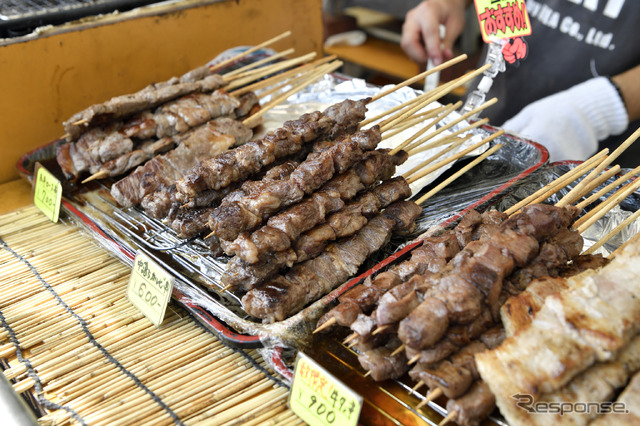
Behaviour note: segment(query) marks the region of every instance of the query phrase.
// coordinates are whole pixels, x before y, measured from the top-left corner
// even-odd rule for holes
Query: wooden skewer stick
[[[485,109],[493,105],[497,102],[497,98],[492,98],[481,105],[470,111],[453,120],[436,130],[434,133],[430,134],[431,137],[434,137],[448,129],[467,119]],[[416,146],[412,146],[406,147],[409,151],[416,148],[418,144],[413,144]]]
[[[400,89],[401,88],[417,82],[434,73],[440,71],[464,60],[468,58],[466,54],[462,54],[426,71],[423,72],[393,87],[374,96],[371,101],[375,101],[383,97]]]
[[[306,78],[303,82],[272,101],[257,112],[242,122],[247,126],[250,127],[258,121],[262,115],[294,94],[302,90],[322,76],[339,68],[343,64],[340,60],[335,62],[319,67]]]
[[[434,119],[423,127],[410,138],[404,141],[396,147],[389,152],[389,155],[394,155],[399,151],[404,149],[411,144],[420,136],[426,132],[434,126],[446,116],[451,113],[454,109],[458,108],[462,104],[460,100],[458,103],[448,105],[441,111],[438,114]],[[421,139],[420,141],[426,141],[431,137],[432,133]]]
[[[629,245],[633,243],[637,240],[640,239],[640,233],[638,233],[630,238],[624,243],[614,250],[608,257],[608,259],[614,259],[616,255],[620,253]]]
[[[631,135],[617,148],[611,153],[608,158],[604,161],[586,177],[567,194],[557,205],[559,207],[563,207],[569,204],[573,204],[579,197],[575,196],[581,193],[584,187],[588,185],[589,182],[597,176],[633,143],[640,137],[640,128],[639,128]]]
[[[458,413],[456,411],[452,411],[447,414],[447,416],[437,425],[439,426],[443,426],[448,423],[452,421],[457,417]]]
[[[450,157],[446,158],[426,169],[416,174],[409,177],[405,176],[408,183],[412,183],[448,164],[456,161],[471,152],[481,147],[504,133],[504,129],[501,129],[482,140],[474,144],[460,152]],[[427,165],[429,163],[424,163],[418,170]]]
[[[490,67],[490,64],[487,64],[474,71],[468,73],[452,81],[448,82],[433,90],[421,96],[428,95],[428,97],[423,102],[424,105],[427,105],[443,96],[456,88],[461,86],[482,73]],[[391,123],[385,123],[386,125]]]
[[[422,101],[430,97],[428,93],[424,93],[393,107],[390,108],[381,113],[376,116],[363,120],[360,125],[361,128],[366,126],[371,123],[381,120],[385,117],[394,114],[403,109],[408,108],[418,103],[427,104]],[[429,111],[442,110],[445,106],[439,106]]]
[[[391,353],[391,356],[394,356],[400,353],[405,350],[406,346],[404,343],[403,343]]]
[[[420,359],[421,355],[422,354],[418,354],[408,360],[407,364],[410,365],[414,364],[415,363]]]
[[[387,325],[383,325],[379,326],[370,334],[375,335],[376,335],[381,333],[389,329],[392,326],[389,324]]]
[[[257,90],[277,84],[299,74],[309,71],[325,63],[330,62],[337,58],[336,54],[324,57],[312,62],[278,74],[244,87],[235,90],[229,91],[229,93],[238,96],[248,92]]]
[[[222,68],[227,65],[232,63],[260,49],[270,45],[285,38],[290,36],[292,34],[290,30],[284,32],[281,34],[259,44],[233,57],[219,63],[211,65],[209,68],[211,70]]]
[[[100,170],[89,177],[85,179],[80,183],[84,184],[97,179],[101,179],[105,178],[109,176],[109,172],[102,170]]]
[[[583,252],[583,254],[592,254],[598,249],[619,233],[630,224],[636,220],[640,217],[640,210],[637,210],[603,237],[588,249]]]
[[[619,172],[621,168],[618,164],[614,166],[591,181],[585,188],[583,194],[579,194],[581,198],[584,194],[588,194],[592,192],[596,188],[601,185],[613,176]],[[584,201],[580,203],[575,205],[575,207],[581,209],[590,203],[584,203],[585,199]]]
[[[367,371],[363,376],[364,377],[369,377],[367,376],[371,375],[371,371]]]
[[[409,391],[409,393],[416,392],[421,387],[425,385],[425,382],[421,380],[419,380],[417,384]]]
[[[347,344],[358,337],[359,336],[358,333],[354,332],[348,336],[343,340],[343,344]]]
[[[255,68],[259,67],[266,63],[271,62],[288,55],[294,53],[295,49],[291,48],[273,55],[251,63],[245,66],[224,74],[223,77],[224,81],[232,79],[230,77],[242,78],[247,76],[249,72],[255,72]]]
[[[331,317],[331,318],[321,325],[315,329],[312,333],[313,334],[315,334],[332,326],[337,323],[337,321],[335,317]]]
[[[279,84],[275,84],[267,90],[261,91],[259,97],[264,98],[272,94],[282,90],[285,86],[290,86],[294,87],[302,81],[312,72],[323,64],[308,68],[302,67],[297,68],[293,71],[299,70],[296,75],[286,79],[283,79]]]
[[[430,191],[419,199],[416,204],[420,205],[461,176],[468,171],[484,160],[495,152],[502,147],[502,144],[497,144],[478,157],[453,175],[437,186]]]
[[[227,89],[231,90],[255,81],[261,78],[295,66],[309,61],[316,56],[316,52],[312,52],[307,54],[306,54],[299,57],[284,61],[278,63],[268,67],[264,67],[248,76],[243,78],[237,78],[227,85]]]
[[[388,129],[396,126],[400,123],[403,122],[425,106],[429,105],[442,97],[447,88],[454,84],[450,81],[447,85],[430,92],[420,95],[419,100],[405,110],[395,114],[394,116],[387,119],[380,123],[379,122],[381,129]]]
[[[593,168],[601,161],[603,161],[609,150],[605,148],[605,149],[596,154],[579,166],[561,176],[554,181],[540,189],[516,204],[505,211],[505,214],[511,215],[520,210],[524,206],[540,202],[564,188],[567,184],[576,180],[577,178]]]
[[[422,169],[427,165],[451,151],[458,148],[471,138],[473,135],[469,134],[462,138],[453,139],[449,145],[423,161],[402,175],[406,178],[412,177],[412,174]],[[414,154],[409,153],[410,156]]]
[[[383,132],[387,131],[405,122],[409,118],[416,114],[419,111],[433,102],[433,99],[421,95],[416,102],[411,103],[407,108],[399,111],[390,116],[378,124]]]
[[[394,136],[412,127],[420,124],[425,122],[425,121],[434,117],[438,114],[439,111],[442,111],[443,107],[437,107],[422,113],[416,114],[412,117],[404,122],[404,124],[395,127],[386,132],[384,136],[384,139]]]
[[[467,132],[475,128],[479,127],[488,123],[490,119],[484,118],[450,134],[443,136],[428,144],[419,146],[409,150],[409,152],[411,155],[415,154],[450,143],[449,141],[462,133]],[[432,135],[429,135],[429,139],[433,137]],[[468,136],[474,136],[469,134]]]
[[[617,191],[605,201],[575,222],[573,225],[574,229],[575,229],[582,233],[607,213],[611,209],[616,206],[640,187],[640,179],[637,179],[631,183],[624,186]]]
[[[441,388],[435,388],[435,389],[428,393],[425,397],[425,399],[420,402],[416,407],[416,409],[422,408],[422,407],[426,405],[430,402],[438,398],[444,394]]]
[[[640,174],[640,165],[634,169],[620,177],[610,184],[593,194],[589,197],[575,206],[580,209],[581,209],[592,203],[615,188],[616,188],[634,176]]]
[[[81,119],[76,121],[71,124],[73,125],[81,125],[87,123],[89,120],[85,118],[86,119]]]

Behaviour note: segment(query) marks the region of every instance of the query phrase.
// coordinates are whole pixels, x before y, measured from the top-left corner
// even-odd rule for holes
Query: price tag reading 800
[[[311,426],[322,425],[356,425],[362,406],[362,397],[349,388],[303,353],[299,351],[297,359],[294,376],[289,399],[289,404],[291,408],[297,415]]]
[[[162,322],[171,296],[174,279],[173,276],[160,267],[142,252],[139,251],[136,255],[127,290],[127,296],[131,303],[135,306],[152,322],[158,327]]]

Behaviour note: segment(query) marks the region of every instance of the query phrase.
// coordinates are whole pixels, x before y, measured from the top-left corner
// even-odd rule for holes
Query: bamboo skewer
[[[438,398],[444,394],[441,388],[435,388],[425,396],[425,399],[420,402],[416,407],[416,409],[419,409]]]
[[[434,117],[438,115],[438,111],[442,111],[443,107],[437,107],[430,110],[418,114],[414,114],[414,116],[408,119],[401,125],[396,126],[385,133],[385,138],[389,138],[394,136],[410,128],[421,124],[425,121]]]
[[[569,204],[573,204],[579,197],[576,197],[591,180],[597,176],[629,147],[633,143],[640,137],[640,128],[639,128],[631,135],[619,146],[595,169],[577,185],[557,204],[559,207],[563,207]]]
[[[611,239],[632,223],[637,220],[640,216],[640,209],[629,216],[622,222],[600,239],[588,249],[583,252],[583,254],[592,254],[598,249],[608,242]]]
[[[309,53],[293,59],[283,61],[268,67],[264,67],[251,74],[246,77],[236,79],[227,85],[227,90],[232,90],[240,87],[264,77],[309,61],[313,59],[317,54],[314,52]]]
[[[376,116],[364,120],[360,123],[361,129],[369,124],[382,120],[385,117],[407,108],[411,107],[420,102],[423,105],[427,105],[427,103],[422,101],[428,98],[429,94],[428,93],[424,93],[393,107],[390,108],[381,113]],[[442,110],[445,106],[438,106],[424,113],[437,113],[437,111]]]
[[[474,144],[462,151],[450,157],[446,158],[417,174],[413,174],[409,177],[405,176],[408,183],[412,183],[437,170],[446,165],[456,161],[464,156],[490,142],[505,133],[503,129],[502,129]],[[418,170],[427,165],[426,163]]]
[[[582,209],[595,201],[612,190],[628,180],[632,177],[640,174],[640,166],[639,166],[615,180],[615,181],[593,194],[586,199],[576,205],[577,208]]]
[[[391,353],[391,356],[394,356],[400,353],[406,349],[406,345],[403,343]]]
[[[640,187],[640,179],[637,179],[621,188],[605,201],[575,222],[574,222],[573,227],[581,233],[583,232],[606,214],[612,208],[618,205],[623,200]]]
[[[447,106],[435,116],[435,118],[423,127],[420,131],[415,133],[413,137],[408,139],[404,141],[396,147],[391,150],[389,154],[394,155],[401,150],[405,149],[409,145],[418,137],[430,129],[461,104],[461,101],[455,104],[451,104]],[[421,140],[421,143],[429,139],[427,138]],[[430,134],[427,136],[431,136]]]
[[[415,154],[431,149],[441,146],[446,144],[448,140],[456,139],[454,138],[461,134],[486,124],[490,121],[487,117],[477,121],[450,134],[442,136],[442,137],[430,143],[425,145],[421,145],[421,141],[413,148],[409,148],[409,152]],[[468,134],[469,137],[473,136],[472,134]],[[429,139],[434,136],[430,135]]]
[[[619,172],[621,168],[619,165],[616,165],[595,178],[585,187],[583,192],[580,197],[585,196],[582,194],[588,194],[592,192],[596,188],[601,185],[613,176]],[[590,203],[585,204],[581,203],[575,205],[576,208],[581,209]]]
[[[279,41],[291,35],[291,31],[286,31],[272,38],[250,48],[243,52],[233,57],[223,61],[217,64],[212,64],[209,68],[210,72],[211,71],[222,68],[260,49],[266,47]]]
[[[299,86],[293,88],[271,102],[267,105],[262,107],[259,111],[242,122],[251,128],[253,124],[257,124],[257,122],[262,116],[266,112],[281,103],[294,94],[302,90],[326,73],[331,72],[338,68],[343,64],[339,60],[321,67],[309,75]]]
[[[637,234],[633,236],[628,240],[613,251],[608,257],[608,259],[614,259],[616,255],[624,250],[626,246],[627,246],[632,243],[638,239],[640,239],[640,233]]]
[[[465,120],[487,108],[493,105],[497,102],[497,98],[493,98],[481,105],[457,118],[442,126],[438,129],[432,134],[429,136],[434,137],[443,132],[449,129],[459,123]],[[406,150],[410,151],[418,147],[416,143],[414,146],[408,146]]]
[[[448,423],[452,421],[457,417],[458,413],[456,411],[452,411],[447,414],[447,416],[437,425],[439,426],[443,426]]]
[[[589,159],[579,166],[568,172],[554,181],[532,194],[513,206],[506,210],[504,214],[511,215],[515,213],[525,206],[532,203],[540,202],[564,188],[571,182],[575,181],[580,176],[587,172],[604,160],[608,152],[608,149],[604,149]]]
[[[304,65],[302,65],[291,70],[286,71],[244,87],[230,91],[229,93],[236,96],[252,91],[256,91],[272,85],[275,85],[297,75],[309,72],[321,65],[334,60],[337,59],[337,56],[331,55],[319,59]]]
[[[255,71],[255,69],[266,63],[268,63],[294,53],[295,49],[291,48],[286,50],[256,61],[237,69],[224,74],[223,78],[228,81],[232,77],[240,78],[249,76],[251,71]]]
[[[462,54],[443,63],[437,66],[423,72],[393,87],[389,89],[378,94],[372,98],[372,102],[377,100],[404,87],[422,80],[428,76],[436,72],[440,71],[449,67],[468,58],[466,54]]]
[[[468,73],[452,81],[446,83],[435,89],[420,96],[422,105],[428,105],[453,90],[461,86],[479,75],[490,67],[490,64],[487,64],[474,71]],[[387,121],[383,124],[389,127],[393,127],[391,122]],[[385,94],[386,95],[393,91],[386,91]]]
[[[337,321],[335,317],[332,317],[320,326],[315,329],[312,333],[313,334],[315,334],[325,329],[329,328],[335,324],[337,323]]]
[[[502,147],[502,144],[497,144],[478,157],[470,163],[458,171],[453,175],[437,186],[424,195],[415,202],[419,205],[422,204],[452,182],[471,169]]]

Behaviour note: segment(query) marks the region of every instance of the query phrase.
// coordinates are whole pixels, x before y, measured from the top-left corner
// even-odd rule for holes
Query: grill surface
[[[0,37],[14,37],[30,33],[37,27],[45,25],[56,25],[93,15],[129,10],[141,6],[159,2],[159,0],[1,0],[0,5]]]

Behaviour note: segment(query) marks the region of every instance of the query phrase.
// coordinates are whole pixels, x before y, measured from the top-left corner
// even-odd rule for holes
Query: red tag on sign
[[[474,0],[482,34],[483,39],[487,44],[501,39],[516,38],[531,34],[531,27],[524,0]]]

